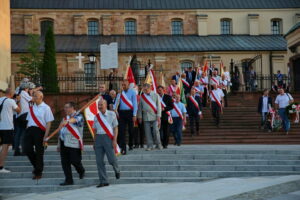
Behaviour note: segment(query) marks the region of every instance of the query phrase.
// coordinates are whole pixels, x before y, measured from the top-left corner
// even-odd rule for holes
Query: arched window
[[[221,34],[224,35],[232,34],[232,20],[230,19],[221,19],[220,26],[221,24]]]
[[[173,20],[172,21],[172,35],[182,35],[183,33],[183,21],[180,19],[175,19]]]
[[[89,20],[88,23],[88,35],[98,35],[99,33],[99,24],[97,20]]]
[[[184,61],[182,62],[181,63],[181,71],[183,72],[187,70],[188,68],[193,67],[193,62],[191,61]]]
[[[49,27],[52,26],[53,28],[54,24],[54,23],[52,19],[45,19],[41,21],[40,24],[40,32],[41,36],[45,36],[47,31],[48,31]]]
[[[126,20],[125,21],[125,34],[128,35],[136,35],[137,31],[136,30],[136,20],[134,19],[128,19]]]
[[[278,35],[282,34],[282,20],[280,19],[272,19],[271,22],[271,33],[274,35]]]
[[[96,73],[96,64],[94,63],[88,63],[84,64],[84,66],[85,84],[90,86],[92,85],[96,85],[96,79],[95,81]]]

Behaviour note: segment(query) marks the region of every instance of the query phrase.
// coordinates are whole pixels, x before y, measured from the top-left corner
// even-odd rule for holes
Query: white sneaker
[[[10,173],[11,171],[7,169],[3,168],[0,170],[0,173]]]

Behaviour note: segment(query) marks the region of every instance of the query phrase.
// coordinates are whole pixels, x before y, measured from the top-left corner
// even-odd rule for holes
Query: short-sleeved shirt
[[[213,93],[214,91],[214,95],[216,99],[220,102],[221,102],[221,101],[224,96],[224,95],[223,91],[219,88],[216,90],[212,90]],[[214,102],[216,101],[213,97],[211,93],[210,95],[211,101],[215,101]]]
[[[185,105],[181,102],[176,103],[178,102],[174,102],[174,104],[176,104],[179,109],[180,110],[182,114],[187,113],[187,111]],[[174,117],[179,117],[179,116],[175,110],[176,109],[172,109],[171,112],[171,116]]]
[[[53,113],[52,113],[51,109],[46,103],[42,102],[42,103],[38,105],[34,104],[33,107],[33,111],[36,117],[43,126],[46,127],[47,123],[53,121],[54,119]],[[27,117],[28,122],[27,126],[29,127],[34,126],[34,127],[38,127],[38,126],[34,121],[29,111],[29,115],[28,113]]]
[[[29,103],[32,99],[32,97],[28,94],[29,93],[23,90],[20,95],[21,98],[20,99],[21,111],[18,116],[20,116],[25,113],[28,113],[29,111]]]
[[[77,126],[80,131],[82,130],[83,131],[84,120],[82,114],[75,114],[77,115],[72,114],[74,115],[69,116],[71,115],[68,115],[64,118],[63,119],[62,121],[65,120],[66,117],[67,121],[68,120],[73,117],[76,121],[76,122],[72,124],[75,126]],[[64,136],[69,133],[69,131],[65,125],[60,131],[59,134],[60,132],[60,137],[63,141],[64,140]]]
[[[293,100],[292,96],[290,94],[286,93],[282,94],[282,95],[280,94],[276,97],[275,104],[278,104],[279,106],[279,108],[285,108],[289,105],[289,101]]]
[[[118,126],[118,123],[117,118],[115,112],[107,110],[106,111],[103,115],[105,120],[110,124],[111,128],[114,128]],[[93,129],[96,129],[96,134],[106,134],[105,130],[102,128],[96,116],[95,115],[94,120]]]
[[[1,110],[0,130],[12,130],[14,129],[13,118],[14,110],[18,108],[17,104],[16,103],[14,100],[6,97],[1,97],[0,100],[0,106],[5,99],[5,101],[3,105],[2,112]]]

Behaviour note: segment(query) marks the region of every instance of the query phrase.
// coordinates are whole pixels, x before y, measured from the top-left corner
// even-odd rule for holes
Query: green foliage
[[[55,44],[55,40],[52,26],[50,26],[47,31],[46,33],[45,40],[45,50],[43,60],[43,65],[41,69],[42,73],[42,79],[43,85],[46,91],[49,92],[59,92],[59,90],[57,78],[57,70],[56,57]]]
[[[42,66],[42,58],[40,54],[40,47],[39,36],[34,34],[29,34],[28,36],[27,49],[28,54],[21,55],[20,60],[21,62],[17,65],[19,69],[18,69],[17,73],[20,74],[24,75],[34,81],[37,82],[40,75],[40,71]]]

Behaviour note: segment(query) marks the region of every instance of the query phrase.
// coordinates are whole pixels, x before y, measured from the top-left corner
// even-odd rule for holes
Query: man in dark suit
[[[187,83],[188,81],[191,86],[194,84],[194,83],[196,75],[196,73],[191,66],[190,68],[189,66],[188,71],[184,72],[186,73],[186,77]]]
[[[195,87],[192,87],[190,92],[190,96],[187,99],[187,112],[189,116],[189,121],[190,125],[191,135],[192,137],[194,135],[195,127],[196,125],[196,131],[198,136],[199,134],[199,125],[200,117],[202,120],[202,102],[201,97],[196,95],[196,92]]]
[[[161,141],[163,148],[167,148],[169,140],[169,118],[172,119],[169,111],[173,109],[173,101],[171,96],[166,94],[165,95],[164,87],[162,86],[158,86],[157,89],[157,91],[159,95],[161,101],[162,107],[161,124],[160,131]]]
[[[264,125],[266,120],[267,120],[267,115],[270,105],[272,108],[272,99],[273,98],[269,97],[269,90],[267,89],[266,88],[263,92],[263,97],[262,95],[259,99],[258,108],[258,113],[262,114],[261,115],[261,129],[264,129]],[[268,129],[270,130],[273,128],[269,125],[268,124]]]
[[[178,72],[176,72],[176,74],[172,76],[172,80],[175,80],[176,82],[177,85],[178,83],[178,81],[180,77],[180,73]]]

